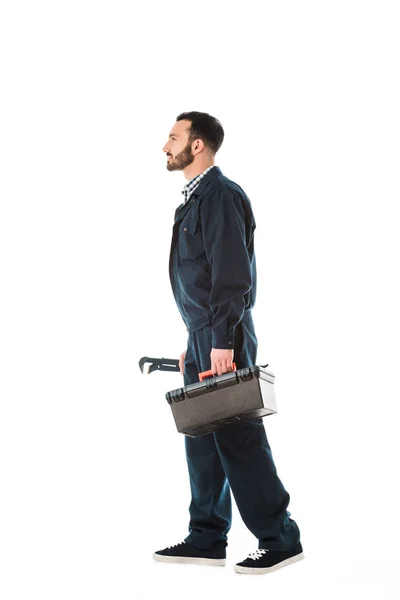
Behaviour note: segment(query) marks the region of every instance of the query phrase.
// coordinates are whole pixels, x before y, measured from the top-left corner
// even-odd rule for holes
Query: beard
[[[173,158],[167,160],[167,171],[182,170],[184,169],[194,161],[194,156],[191,150],[191,145],[190,143],[179,153]]]

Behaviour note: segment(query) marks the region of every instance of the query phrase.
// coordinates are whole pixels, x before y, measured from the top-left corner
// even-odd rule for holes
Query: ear
[[[199,139],[197,139],[193,142],[194,144],[193,151],[198,150],[202,150],[204,148],[204,144],[203,140]]]

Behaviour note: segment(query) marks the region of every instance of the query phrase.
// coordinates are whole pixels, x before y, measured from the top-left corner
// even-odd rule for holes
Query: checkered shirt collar
[[[197,188],[202,178],[216,165],[211,165],[211,166],[197,176],[184,186],[184,190],[183,188],[182,193],[183,194],[185,199],[185,203],[187,202],[190,197],[191,193]]]

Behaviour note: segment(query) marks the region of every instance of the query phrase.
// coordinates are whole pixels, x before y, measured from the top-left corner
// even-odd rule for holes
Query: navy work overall
[[[200,381],[198,374],[211,368],[211,348],[234,349],[234,361],[238,370],[257,363],[257,341],[251,312],[256,296],[256,271],[254,247],[255,222],[250,201],[241,187],[223,175],[215,165],[203,178],[188,201],[176,210],[172,238],[169,269],[172,288],[177,305],[188,331],[188,341],[184,367],[184,385]],[[191,491],[189,533],[185,541],[199,548],[226,547],[228,533],[231,526],[231,490],[244,523],[257,538],[259,547],[274,550],[288,550],[300,540],[299,528],[287,510],[290,498],[278,476],[262,419],[255,419],[222,427],[210,434],[196,438],[184,436]]]

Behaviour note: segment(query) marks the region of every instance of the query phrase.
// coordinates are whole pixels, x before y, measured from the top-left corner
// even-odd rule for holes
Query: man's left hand
[[[211,352],[211,369],[214,376],[218,375],[219,376],[225,373],[233,371],[233,364],[234,350],[228,349],[217,349],[213,348]]]

